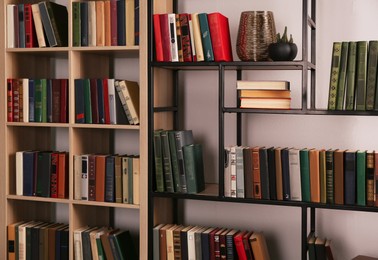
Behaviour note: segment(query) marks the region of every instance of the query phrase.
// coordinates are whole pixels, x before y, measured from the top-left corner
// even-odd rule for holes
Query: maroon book
[[[242,240],[243,242],[245,253],[248,260],[253,260],[252,250],[249,239],[253,233],[251,230],[250,232],[246,232],[244,235]]]
[[[117,0],[111,0],[110,2],[110,6],[111,24],[111,44],[112,46],[116,46],[118,45],[118,41],[117,20]]]
[[[154,29],[155,49],[155,57],[156,61],[164,61],[163,48],[162,43],[162,39],[160,23],[160,16],[159,14],[155,14],[153,15]]]
[[[216,228],[211,232],[209,234],[209,241],[210,260],[215,260],[215,233],[220,230],[220,228]]]
[[[208,14],[208,20],[211,38],[212,45],[214,54],[214,61],[233,61],[230,33],[229,27],[228,18],[221,14],[217,12]]]
[[[61,105],[60,107],[61,97],[61,93],[60,80],[58,79],[52,79],[52,122],[55,123],[61,122],[60,121],[61,112],[60,114]]]
[[[68,103],[68,98],[67,100],[68,94],[68,79],[60,79],[60,122],[62,123],[66,123],[68,122],[67,117],[68,109],[67,111]]]
[[[102,80],[103,84],[103,96],[104,112],[104,116],[105,124],[110,124],[110,117],[109,102],[109,98],[108,83],[108,79],[104,79]]]
[[[53,152],[51,155],[51,170],[50,189],[50,197],[53,198],[57,198],[58,196],[58,171],[59,165],[58,154],[57,152]]]
[[[160,24],[161,34],[163,53],[163,60],[166,61],[171,61],[172,59],[171,55],[170,40],[170,32],[168,22],[168,14],[162,14],[159,16],[160,20]]]
[[[193,61],[192,56],[192,50],[190,34],[189,21],[188,14],[186,13],[181,13],[183,14],[179,14],[180,23],[181,35],[182,48],[183,52],[183,56],[184,62],[189,62]]]

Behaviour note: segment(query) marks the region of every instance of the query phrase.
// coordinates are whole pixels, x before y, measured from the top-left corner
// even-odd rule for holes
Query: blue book
[[[97,94],[98,110],[99,122],[100,124],[104,124],[105,123],[105,119],[104,102],[104,94],[103,83],[102,79],[97,79]]]
[[[80,2],[80,16],[81,42],[81,46],[88,46],[88,2]]]
[[[106,158],[106,162],[105,181],[105,201],[108,202],[115,202],[115,156],[107,156]]]
[[[34,102],[35,98],[35,90],[34,79],[29,79],[29,98],[28,96],[29,104],[29,122],[35,122],[34,106],[35,106]]]
[[[356,151],[347,150],[345,153],[344,162],[344,203],[348,205],[352,205],[356,204],[356,155]]]
[[[85,123],[84,108],[84,80],[82,79],[75,79],[74,83],[75,85],[75,122],[78,123]]]
[[[34,185],[35,167],[35,163],[37,152],[33,151],[24,151],[23,154],[23,195],[26,196],[31,196],[35,195]]]
[[[281,150],[281,154],[282,170],[282,177],[283,195],[283,199],[286,200],[290,200],[291,198],[290,187],[290,183],[289,164],[289,152],[288,148],[286,148]]]
[[[209,27],[208,23],[207,14],[205,13],[199,13],[198,16],[202,41],[203,50],[205,61],[214,61],[214,56],[211,39]]]
[[[24,8],[24,4],[18,4],[18,11],[19,29],[19,47],[21,48],[25,48],[26,43],[25,38],[25,21]]]
[[[125,0],[118,0],[117,3],[117,42],[118,46],[122,46],[126,45],[126,23],[125,14]]]

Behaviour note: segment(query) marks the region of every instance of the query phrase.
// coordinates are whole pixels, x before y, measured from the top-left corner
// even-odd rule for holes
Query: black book
[[[115,156],[107,156],[106,159],[106,163],[105,182],[105,201],[108,202],[115,202]]]
[[[269,183],[270,199],[273,200],[277,200],[276,180],[276,174],[275,155],[275,151],[274,147],[271,147],[267,149],[268,157],[268,167]]]
[[[37,179],[36,196],[45,197],[50,197],[50,193],[51,171],[51,152],[45,151],[41,152],[39,152],[37,156],[37,172],[36,170]]]
[[[118,0],[117,3],[117,42],[118,46],[122,46],[126,45],[126,23],[125,14],[125,0]]]
[[[105,124],[105,116],[104,99],[104,94],[103,83],[102,79],[97,79],[97,95],[98,109],[99,123],[101,124]]]
[[[265,147],[261,147],[259,150],[260,167],[260,171],[261,191],[262,199],[270,199],[269,182],[268,162],[268,157],[267,150]]]
[[[84,92],[84,80],[82,79],[75,79],[74,83],[75,87],[75,123],[85,123],[85,117]]]
[[[69,258],[69,227],[66,227],[66,228],[62,230],[59,232],[60,238],[60,260],[68,260]]]
[[[352,205],[356,204],[356,155],[356,151],[347,150],[345,153],[344,158],[344,200],[345,204]]]
[[[281,154],[282,170],[282,177],[283,195],[283,199],[285,200],[289,200],[291,199],[290,190],[290,183],[289,164],[289,152],[288,148],[285,148],[281,150]]]

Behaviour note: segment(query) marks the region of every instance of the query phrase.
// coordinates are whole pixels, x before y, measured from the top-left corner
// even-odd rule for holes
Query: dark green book
[[[35,122],[42,122],[42,83],[40,79],[35,79],[34,81],[35,85],[34,108],[34,112]]]
[[[92,110],[91,97],[91,93],[90,80],[86,78],[87,79],[83,79],[84,95],[84,113],[85,123],[91,124],[93,122],[92,117]]]
[[[345,94],[346,87],[345,89],[346,82],[347,62],[348,56],[349,42],[342,42],[341,54],[340,63],[339,77],[338,81],[337,94],[337,100],[336,109],[339,110],[343,110],[344,108]]]
[[[357,163],[356,164],[357,168],[356,172],[357,178],[356,177],[357,186],[356,193],[357,204],[363,206],[367,205],[366,204],[366,165],[367,167],[366,160],[366,151],[362,151],[358,150],[356,154],[356,159]]]
[[[357,48],[357,42],[349,42],[348,58],[347,65],[346,86],[346,94],[345,109],[348,110],[354,110],[355,104],[355,80],[356,70]]]
[[[261,193],[262,199],[266,199],[269,200],[270,198],[269,185],[269,181],[268,162],[267,150],[265,147],[261,147],[259,150],[259,155],[260,173],[261,189]],[[238,180],[238,175],[237,178],[237,185],[239,181]]]
[[[181,192],[186,193],[187,193],[187,185],[186,170],[184,160],[183,150],[182,147],[186,145],[193,144],[193,135],[192,130],[183,130],[179,131],[175,131],[175,140],[177,159],[178,161],[180,178]]]
[[[369,206],[374,206],[375,200],[375,193],[376,193],[374,188],[375,182],[374,178],[375,178],[374,174],[375,170],[374,168],[375,162],[375,151],[367,151],[366,154],[366,205]]]
[[[367,41],[360,41],[358,42],[357,43],[357,66],[356,73],[357,71],[356,78],[356,110],[363,111],[365,110],[366,106],[366,87],[367,65],[367,52],[368,46]]]
[[[198,16],[200,27],[201,36],[202,40],[202,44],[204,55],[205,61],[214,61],[214,57],[211,39],[210,33],[207,16],[207,13],[199,13]]]
[[[376,86],[377,82],[376,81],[377,77],[378,47],[378,41],[369,41],[368,60],[367,71],[366,102],[366,110],[373,110],[375,106]]]
[[[42,111],[42,122],[47,122],[47,80],[45,79],[41,79],[41,101],[42,107],[41,105]]]
[[[154,133],[154,147],[155,175],[156,187],[156,191],[160,192],[164,192],[165,191],[164,184],[164,180],[163,163],[162,144],[160,135],[162,130],[155,130]]]
[[[73,46],[81,46],[81,27],[80,2],[72,2],[72,15],[73,33]]]
[[[138,258],[137,250],[135,248],[133,240],[129,231],[127,230],[121,230],[111,235],[114,239],[115,248],[117,252],[117,254],[121,257],[118,259],[123,260],[137,260]]]
[[[310,177],[309,158],[309,153],[308,149],[303,149],[299,151],[300,155],[300,167],[301,179],[302,199],[305,202],[311,202],[310,191]]]
[[[334,204],[334,150],[330,149],[326,151],[326,203],[330,204]]]
[[[340,42],[334,42],[333,45],[332,54],[331,67],[330,80],[329,93],[328,106],[328,110],[335,110],[336,108],[337,96],[337,90],[339,78],[340,67],[341,51],[341,47],[342,43]]]
[[[202,148],[201,144],[191,144],[183,146],[183,151],[185,167],[186,178],[187,186],[187,193],[199,193],[205,189],[204,172],[203,157],[202,152]]]
[[[37,181],[36,186],[36,196],[45,197],[50,197],[50,193],[51,167],[51,152],[39,152],[37,156],[36,181]]]
[[[162,147],[163,165],[165,185],[167,193],[168,192],[175,192],[174,186],[173,175],[171,157],[171,152],[169,143],[168,130],[164,130],[160,132]]]
[[[168,131],[169,147],[170,145],[172,171],[173,175],[174,187],[175,192],[181,192],[180,177],[178,161],[176,150],[175,141],[175,135],[174,131]]]

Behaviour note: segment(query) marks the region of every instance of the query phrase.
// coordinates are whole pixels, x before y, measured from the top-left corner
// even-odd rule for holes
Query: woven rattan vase
[[[276,36],[276,32],[273,14],[273,12],[269,11],[246,11],[241,13],[236,48],[238,57],[243,61],[263,61],[268,60],[268,48],[269,44],[275,42]]]

